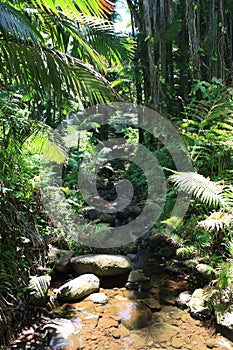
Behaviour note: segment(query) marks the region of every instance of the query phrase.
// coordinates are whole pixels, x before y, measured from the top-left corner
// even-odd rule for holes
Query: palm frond
[[[104,30],[101,28],[97,30],[94,28],[89,27],[86,31],[86,34],[89,45],[98,51],[101,55],[107,59],[110,65],[115,65],[122,66],[122,62],[127,61],[131,61],[133,57],[134,53],[134,41],[123,35],[117,35],[113,32]]]
[[[60,47],[66,47],[69,36],[73,38],[70,52],[72,56],[81,59],[90,63],[93,67],[106,73],[107,71],[107,65],[115,65],[122,66],[123,59],[128,61],[132,60],[134,52],[134,42],[126,36],[120,35],[116,35],[113,24],[107,20],[101,19],[83,17],[83,23],[75,22],[63,16],[59,26],[57,30],[62,33],[63,41],[60,41]],[[56,27],[55,18],[51,16],[50,21],[50,26],[51,30]],[[54,44],[56,44],[57,37],[60,37],[58,32],[54,34],[55,39]]]
[[[113,3],[108,0],[65,0],[67,1],[61,0],[56,0],[56,2],[51,0],[32,0],[33,7],[43,11],[54,14],[59,17],[59,9],[68,17],[74,19],[80,19],[82,13],[88,16],[96,16],[101,17],[106,16],[107,13],[111,13],[113,11],[114,7]],[[20,5],[21,0],[15,1]]]
[[[209,205],[224,207],[230,207],[232,204],[232,192],[231,188],[218,182],[214,182],[198,173],[194,172],[178,172],[175,174],[170,176],[170,180],[177,186],[179,190],[187,192],[194,195],[194,197]]]
[[[49,92],[54,93],[61,101],[62,97],[62,88],[65,87],[72,95],[81,100],[85,100],[86,95],[90,103],[105,102],[113,98],[113,94],[116,96],[109,83],[102,75],[80,60],[55,50],[51,50],[20,43],[10,42],[4,40],[0,40],[0,75],[6,84],[11,84],[14,80],[20,85],[30,91],[37,91],[38,93]]]
[[[32,43],[36,46],[42,39],[40,33],[33,27],[29,20],[18,11],[11,6],[5,3],[0,2],[0,31],[5,39],[12,38],[19,41],[26,43]]]

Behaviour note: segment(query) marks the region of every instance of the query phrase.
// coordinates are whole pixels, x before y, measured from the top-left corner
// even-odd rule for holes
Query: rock
[[[196,265],[196,269],[199,273],[204,274],[211,274],[213,272],[213,268],[212,268],[208,265],[206,264],[200,263]]]
[[[232,329],[233,329],[233,312],[227,312],[223,313],[217,320],[217,323],[222,326]]]
[[[134,270],[130,272],[126,285],[126,288],[132,290],[149,290],[151,286],[149,277],[145,276],[141,269],[137,269],[139,270]]]
[[[120,302],[116,305],[116,309],[117,315],[120,319],[122,324],[128,329],[131,330],[135,330],[147,327],[149,321],[152,315],[151,311],[148,307],[141,303],[139,303],[132,301],[129,300]]]
[[[64,250],[58,249],[54,247],[50,247],[49,251],[48,256],[50,260],[54,260],[55,264],[54,269],[60,272],[64,272],[67,271],[67,268],[71,258],[74,254],[74,252],[69,250]]]
[[[73,268],[78,274],[91,273],[101,277],[118,275],[128,273],[132,268],[132,264],[129,258],[125,256],[121,255],[117,255],[111,254],[112,255],[102,254],[89,254],[71,258],[71,264]]]
[[[173,348],[177,349],[181,349],[183,347],[184,343],[184,342],[181,338],[173,337],[172,340],[171,344]]]
[[[151,334],[153,334],[153,338],[156,339],[156,343],[161,343],[165,342],[167,343],[171,338],[176,337],[178,332],[179,332],[179,328],[177,327],[164,322],[162,319],[157,319],[159,320],[155,323],[152,323],[151,327],[150,328]],[[167,347],[167,349],[171,349],[171,347]]]
[[[145,347],[146,339],[137,334],[132,334],[130,338],[132,341],[132,343],[133,349],[145,349]]]
[[[151,310],[156,311],[157,311],[161,310],[161,306],[159,302],[155,298],[151,297],[149,298],[143,299],[143,303],[148,306]]]
[[[169,258],[174,255],[175,255],[176,248],[175,248],[171,246],[167,246],[160,248],[157,254],[159,254],[157,255],[165,258]]]
[[[207,284],[216,277],[214,269],[209,265],[202,263],[198,263],[196,266],[196,270],[199,276],[201,277],[198,277],[202,280],[203,284]]]
[[[226,350],[232,350],[232,346],[226,339],[222,338],[218,340],[217,339],[216,346],[216,347],[221,346],[219,347],[223,350],[225,349]]]
[[[139,259],[137,255],[136,254],[128,253],[127,256],[132,262],[134,262],[138,260]]]
[[[59,300],[66,301],[72,301],[80,299],[94,292],[98,291],[100,282],[98,278],[98,277],[92,274],[85,274],[83,275],[78,277],[66,283],[60,287],[57,291],[57,297]]]
[[[136,218],[140,213],[141,213],[142,209],[140,206],[136,205],[129,205],[122,211],[118,213],[118,216],[121,222],[123,221],[129,222]]]
[[[28,289],[30,294],[29,299],[29,303],[36,306],[42,306],[45,302],[49,287],[50,287],[51,277],[47,275],[44,275],[40,276],[32,276],[30,277]]]
[[[95,303],[102,304],[106,304],[108,302],[108,298],[106,294],[101,292],[97,293],[93,293],[88,297]]]
[[[191,299],[189,303],[190,311],[193,316],[200,317],[200,318],[205,317],[209,315],[209,311],[207,307],[205,305],[205,290],[201,288],[197,289],[196,289],[192,295]]]
[[[154,250],[158,250],[162,247],[166,246],[167,244],[167,236],[163,233],[156,233],[149,237],[149,243],[150,247]]]
[[[100,222],[105,223],[107,223],[113,226],[115,223],[115,219],[113,215],[109,214],[102,214],[99,218]]]
[[[183,305],[189,306],[189,302],[190,302],[192,296],[190,292],[186,291],[185,291],[181,293],[180,293],[178,297],[178,304]]]
[[[68,337],[75,332],[75,328],[72,322],[72,321],[65,319],[61,318],[57,318],[52,320],[48,323],[43,326],[43,330],[45,330],[45,337],[47,337],[51,340],[49,340],[49,345],[51,349],[51,350],[55,350],[62,349],[66,344]]]

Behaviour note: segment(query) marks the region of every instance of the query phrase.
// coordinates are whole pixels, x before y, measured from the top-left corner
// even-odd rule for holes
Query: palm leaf
[[[85,97],[92,103],[97,102],[104,102],[113,98],[113,94],[116,96],[109,83],[104,77],[89,66],[80,60],[55,50],[51,50],[13,42],[8,42],[4,40],[0,40],[0,73],[6,84],[10,84],[15,80],[20,85],[29,90],[41,93],[49,91],[54,92],[59,99],[62,99],[62,88],[64,87],[74,96],[83,101]]]
[[[193,172],[178,172],[170,177],[170,180],[182,191],[184,191],[194,195],[194,197],[209,205],[225,207],[230,207],[232,204],[232,190],[228,186],[220,184],[219,182],[214,182],[207,178],[197,173]]]
[[[34,8],[39,10],[44,13],[46,12],[53,14],[59,18],[60,14],[59,9],[68,17],[74,19],[81,19],[81,13],[88,16],[95,16],[102,17],[109,13],[113,12],[114,6],[110,1],[106,0],[59,0],[53,1],[55,0],[32,0],[31,2]],[[21,0],[14,0],[14,4],[20,8],[22,8],[23,5]]]
[[[42,39],[40,33],[33,27],[29,20],[18,11],[11,6],[5,3],[0,2],[0,31],[5,39],[12,37],[18,41],[21,41],[25,43],[32,43],[36,46]]]

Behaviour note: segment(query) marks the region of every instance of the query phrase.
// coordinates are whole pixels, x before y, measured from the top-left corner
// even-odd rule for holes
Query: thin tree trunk
[[[150,96],[150,100],[146,101],[148,103],[147,104],[151,105],[156,106],[158,102],[157,99],[157,74],[155,68],[155,61],[154,44],[154,40],[152,30],[152,26],[150,16],[150,10],[148,0],[143,0],[144,21],[145,25],[146,40],[147,46],[149,65],[149,78]]]
[[[193,78],[196,79],[200,79],[201,77],[200,63],[199,48],[200,50],[197,28],[197,20],[196,5],[199,5],[193,0],[186,0],[186,20],[188,31],[189,40],[190,60],[192,64],[193,68]]]

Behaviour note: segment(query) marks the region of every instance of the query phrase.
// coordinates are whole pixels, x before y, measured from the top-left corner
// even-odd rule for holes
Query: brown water
[[[39,318],[34,318],[34,323],[30,324],[22,330],[7,349],[32,350],[47,350],[51,349],[45,342],[42,324],[48,322],[50,317],[71,319],[76,330],[68,339],[66,346],[62,350],[149,350],[163,349],[202,350],[209,349],[222,350],[233,349],[233,343],[229,340],[216,332],[213,320],[200,320],[192,318],[188,309],[184,309],[178,306],[177,300],[178,294],[191,288],[185,275],[172,276],[164,273],[157,261],[148,264],[149,260],[147,256],[147,266],[144,270],[146,274],[150,276],[150,289],[146,291],[134,291],[119,287],[119,279],[113,277],[101,284],[100,292],[107,294],[108,302],[104,305],[96,304],[88,297],[81,301],[74,303],[68,303],[61,305],[49,303],[48,308],[50,315],[41,322]]]
[[[67,344],[63,350],[75,350],[79,349],[88,350],[97,350],[108,349],[113,350],[180,349],[184,350],[225,349],[233,349],[233,343],[219,334],[216,334],[215,329],[209,320],[204,321],[192,319],[187,309],[183,310],[176,306],[177,297],[180,292],[185,290],[187,282],[180,277],[175,280],[169,276],[162,274],[152,279],[152,287],[150,291],[145,293],[140,293],[126,290],[125,288],[101,289],[109,298],[107,305],[99,305],[95,304],[88,298],[80,302],[71,304],[64,304],[62,307],[62,314],[72,318],[73,322],[77,324],[77,331],[69,339]]]

